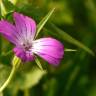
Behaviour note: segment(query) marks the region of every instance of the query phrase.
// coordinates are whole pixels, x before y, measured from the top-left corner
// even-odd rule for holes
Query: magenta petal
[[[24,50],[18,47],[16,47],[12,50],[15,52],[16,56],[22,59],[22,61],[26,61],[25,62],[34,60],[34,56],[28,53],[24,52]]]
[[[59,65],[61,60],[60,58],[56,58],[48,55],[49,54],[45,54],[37,53],[38,55],[51,64],[55,65]]]
[[[61,59],[62,57],[63,59],[64,52],[64,48],[62,44],[62,42],[61,44],[58,40],[51,38],[43,38],[33,41],[33,47],[32,51],[36,54],[43,58],[47,61],[52,64],[57,64],[55,65],[59,64],[59,63]]]
[[[24,61],[26,60],[26,56],[25,52],[20,48],[16,47],[12,50],[15,52],[16,56],[20,58]]]
[[[16,27],[18,32],[21,36],[23,39],[24,40],[32,40],[34,38],[36,30],[36,24],[34,20],[28,17],[18,13],[14,12],[13,17],[14,15],[15,23]]]
[[[17,44],[18,40],[17,34],[15,26],[5,20],[1,20],[0,23],[0,33],[1,33],[10,41],[15,44]]]
[[[27,53],[26,56],[27,60],[25,61],[31,61],[35,59],[36,58],[32,55],[30,54],[32,53]]]

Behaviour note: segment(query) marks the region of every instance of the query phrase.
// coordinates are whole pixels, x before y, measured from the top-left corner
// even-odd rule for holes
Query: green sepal
[[[38,58],[36,58],[35,61],[37,65],[39,68],[39,69],[43,70],[42,64],[40,62]]]
[[[12,65],[17,68],[18,68],[21,62],[21,59],[16,56],[15,55],[12,61]]]

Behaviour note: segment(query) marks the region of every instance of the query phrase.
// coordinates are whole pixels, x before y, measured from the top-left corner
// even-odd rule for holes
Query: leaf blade
[[[35,61],[37,65],[39,68],[39,69],[43,70],[42,64],[40,62],[38,58],[36,58]]]
[[[49,19],[53,13],[55,9],[54,7],[52,10],[48,12],[48,13],[40,22],[37,26],[37,30],[35,38],[36,38],[41,30]]]
[[[85,45],[74,38],[62,30],[60,29],[55,25],[51,23],[50,26],[47,27],[50,28],[50,29],[55,31],[57,34],[63,38],[63,40],[65,40],[70,43],[80,48],[81,48],[93,56],[95,56],[94,52],[89,48],[85,46]]]

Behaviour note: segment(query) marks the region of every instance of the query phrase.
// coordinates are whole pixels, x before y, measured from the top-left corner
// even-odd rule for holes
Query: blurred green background
[[[38,37],[38,38],[42,37],[46,37],[50,36],[55,38],[59,40],[63,43],[65,48],[78,50],[74,52],[71,52],[65,51],[64,57],[61,62],[60,66],[56,67],[50,65],[46,62],[39,58],[45,71],[42,71],[37,67],[35,62],[31,62],[27,64],[22,64],[16,73],[10,84],[8,86],[0,96],[53,96],[96,96],[96,56],[92,56],[95,54],[96,50],[96,0],[2,0],[3,2],[3,9],[1,5],[0,14],[0,18],[1,17],[8,19],[6,20],[13,21],[12,17],[12,13],[15,11],[22,13],[25,15],[32,17],[37,23],[38,24],[42,19],[51,9],[55,7],[55,11],[40,33]],[[2,85],[8,76],[12,67],[11,62],[14,55],[14,53],[10,52],[14,46],[10,43],[4,38],[0,34],[0,86]],[[1,0],[0,3],[1,4]]]

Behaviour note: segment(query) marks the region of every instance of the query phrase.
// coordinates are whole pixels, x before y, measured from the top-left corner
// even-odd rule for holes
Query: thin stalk
[[[2,92],[8,85],[12,79],[14,75],[16,70],[19,66],[21,62],[21,60],[16,56],[15,55],[12,61],[12,64],[13,66],[10,74],[8,78],[0,88],[0,92]]]
[[[30,96],[29,91],[29,89],[25,89],[24,92],[24,96]]]
[[[1,85],[0,92],[1,92],[5,89],[10,82],[16,70],[16,69],[17,68],[13,67],[11,72],[8,78],[2,86]]]

